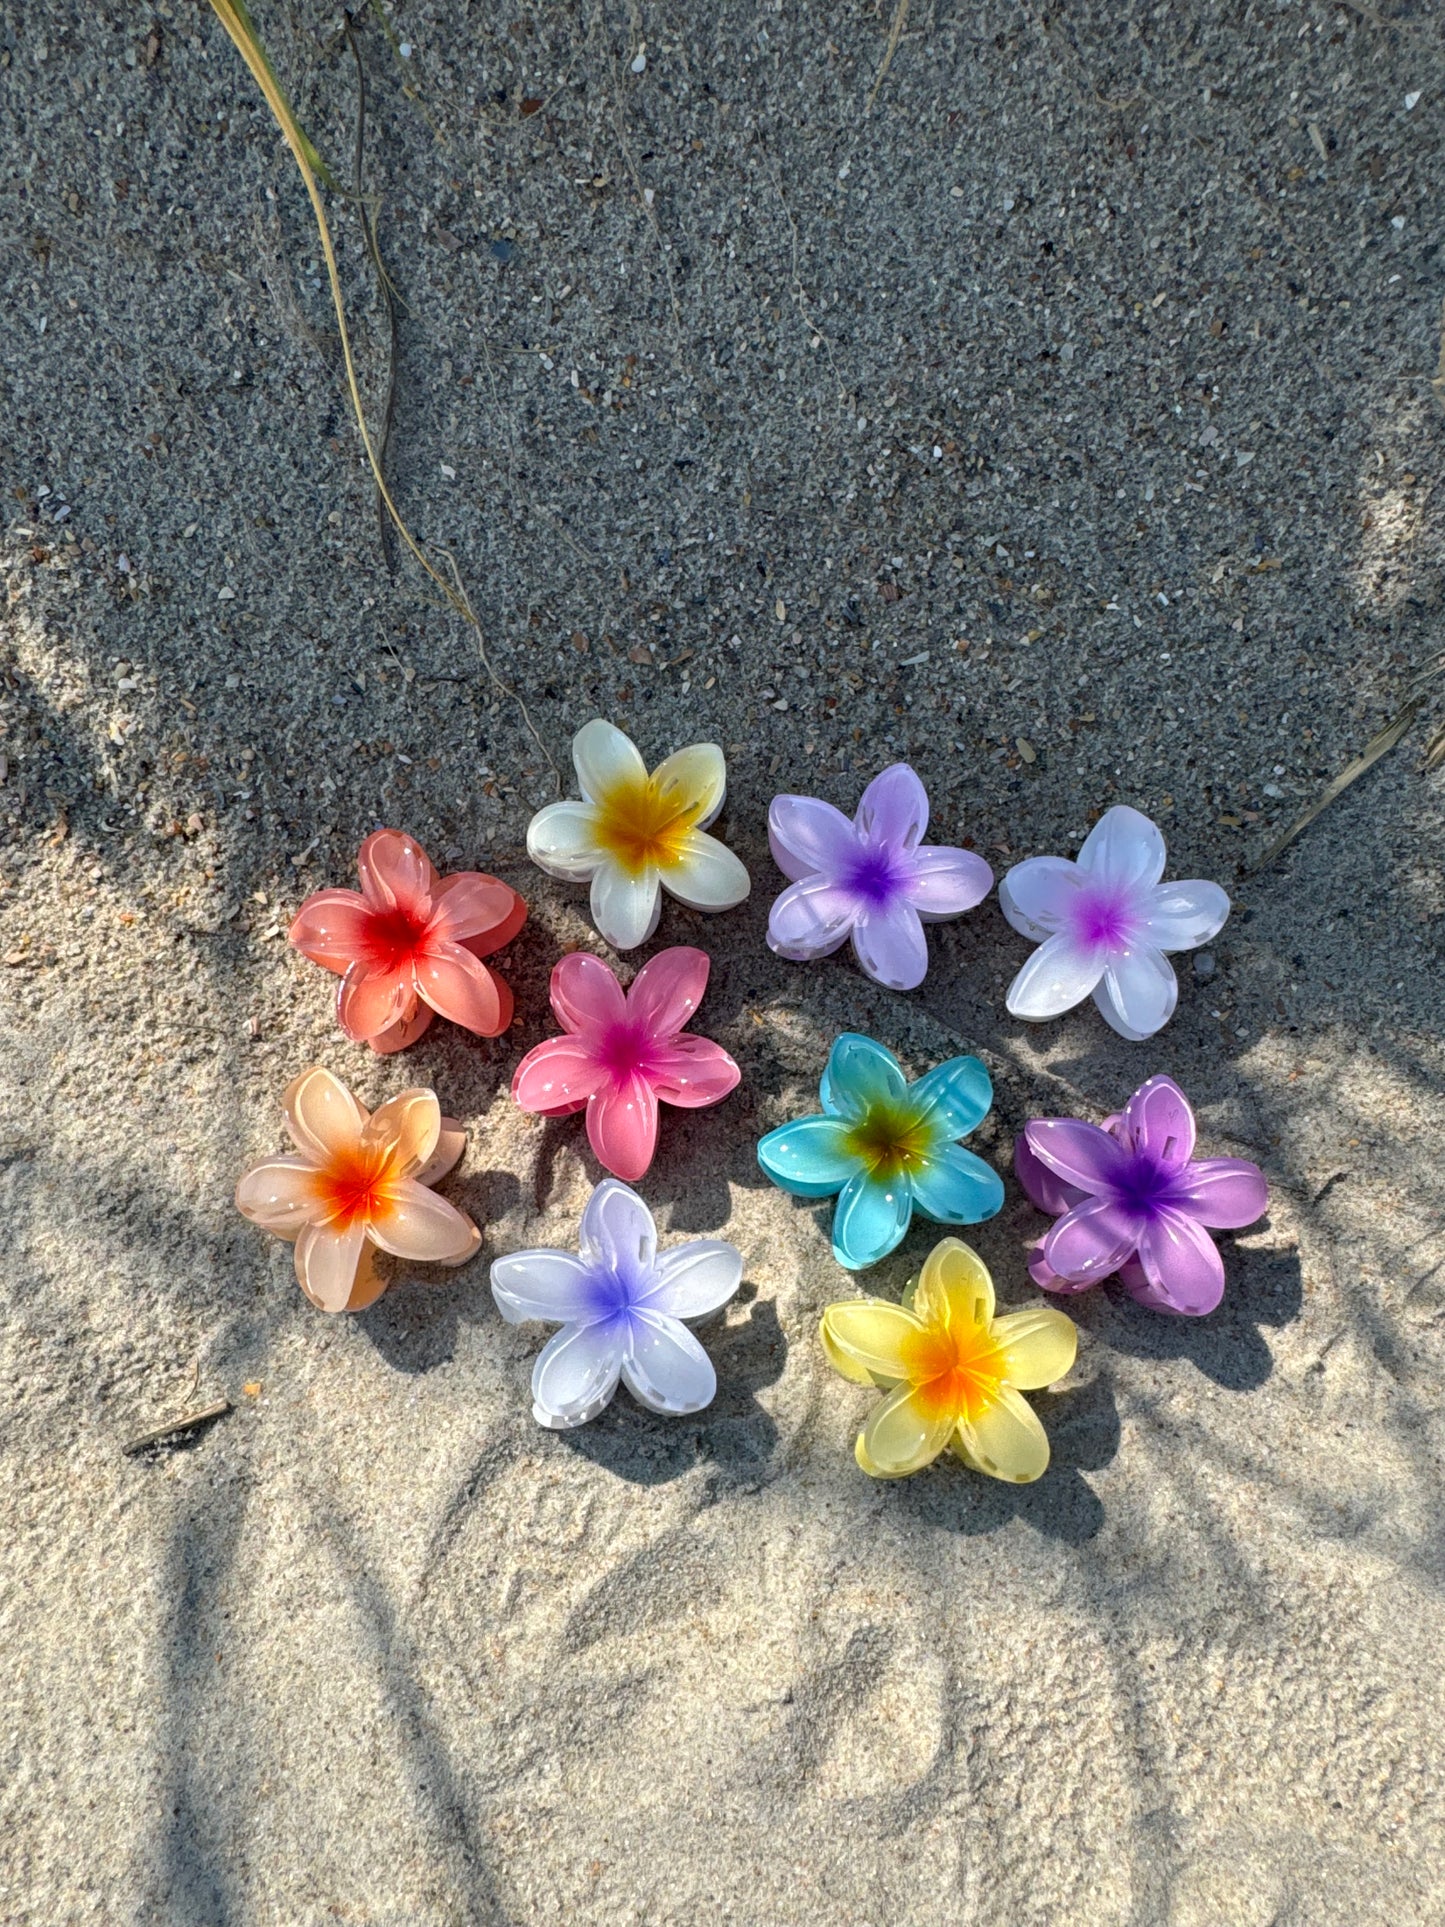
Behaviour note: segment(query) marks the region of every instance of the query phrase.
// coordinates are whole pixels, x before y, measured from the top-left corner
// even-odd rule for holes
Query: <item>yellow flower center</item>
[[[701,814],[697,805],[686,800],[672,784],[662,788],[652,777],[641,780],[623,780],[604,793],[596,802],[596,842],[634,878],[650,869],[668,870],[682,859],[685,842]]]
[[[846,1139],[847,1152],[860,1161],[873,1179],[887,1181],[918,1167],[933,1146],[934,1134],[927,1124],[911,1106],[884,1102],[873,1104],[849,1130]]]
[[[360,1140],[335,1152],[326,1164],[316,1171],[312,1180],[313,1194],[322,1207],[325,1221],[334,1229],[343,1232],[359,1221],[370,1222],[388,1215],[390,1207],[389,1189],[401,1175],[397,1147],[363,1144]]]
[[[936,1326],[908,1336],[901,1347],[901,1361],[919,1407],[928,1419],[975,1420],[994,1403],[1004,1376],[1004,1357],[988,1324],[968,1330]]]

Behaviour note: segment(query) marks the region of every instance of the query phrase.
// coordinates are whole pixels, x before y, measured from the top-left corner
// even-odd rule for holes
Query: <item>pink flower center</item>
[[[396,971],[411,962],[424,943],[429,926],[429,919],[408,908],[396,907],[373,912],[366,924],[365,939],[369,962],[376,968]]]
[[[650,1073],[653,1063],[654,1038],[641,1026],[624,1020],[609,1025],[590,1042],[594,1059],[614,1082],[621,1083],[633,1075]]]
[[[1071,908],[1072,934],[1078,943],[1089,949],[1118,949],[1128,944],[1137,933],[1141,920],[1134,893],[1124,886],[1101,884],[1080,890]]]

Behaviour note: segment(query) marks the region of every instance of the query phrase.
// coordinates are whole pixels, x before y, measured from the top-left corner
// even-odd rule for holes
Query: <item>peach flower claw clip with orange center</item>
[[[419,844],[401,832],[384,828],[367,837],[358,853],[361,893],[339,888],[320,891],[305,900],[290,929],[289,940],[306,957],[342,977],[337,996],[337,1019],[344,1034],[382,1054],[400,1050],[421,1036],[436,1013],[481,1036],[498,1036],[511,1022],[514,1001],[509,986],[480,960],[513,940],[526,918],[523,898],[495,877],[471,871],[439,877]]]
[[[1050,1461],[1049,1443],[1040,1421],[1021,1393],[1051,1385],[1070,1371],[1076,1355],[1077,1335],[1073,1322],[1054,1308],[1037,1306],[996,1317],[992,1277],[975,1251],[950,1237],[936,1245],[900,1304],[875,1298],[834,1303],[824,1311],[820,1334],[829,1361],[846,1379],[884,1391],[857,1440],[855,1455],[861,1470],[875,1478],[900,1478],[928,1466],[948,1447],[970,1467],[1004,1481],[1028,1484],[1041,1476]]]
[[[376,1250],[419,1263],[461,1264],[477,1250],[481,1235],[468,1217],[429,1189],[459,1161],[466,1135],[456,1122],[442,1117],[434,1092],[419,1088],[405,1091],[369,1114],[331,1072],[313,1066],[290,1084],[283,1098],[286,1127],[298,1151],[264,1158],[245,1172],[236,1190],[236,1206],[248,1220],[295,1243],[295,1269],[303,1291],[323,1312],[360,1311],[379,1299],[388,1282],[375,1267]]]

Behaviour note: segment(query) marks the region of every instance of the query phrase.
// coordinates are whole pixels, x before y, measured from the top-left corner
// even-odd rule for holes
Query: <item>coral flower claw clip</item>
[[[1011,868],[1000,883],[1000,904],[1011,926],[1040,944],[1014,979],[1005,999],[1011,1015],[1039,1022],[1071,1009],[1092,993],[1102,1015],[1123,1037],[1140,1042],[1165,1026],[1177,1004],[1178,982],[1167,953],[1191,950],[1215,937],[1229,915],[1229,898],[1219,885],[1202,879],[1162,883],[1167,851],[1158,827],[1140,812],[1122,804],[1108,809],[1086,838],[1076,862],[1056,857],[1031,858]]]
[[[552,1117],[585,1109],[588,1138],[599,1161],[621,1179],[641,1178],[652,1162],[658,1133],[659,1102],[694,1110],[718,1103],[737,1086],[741,1073],[731,1056],[713,1041],[685,1029],[702,1000],[710,969],[708,956],[693,947],[678,947],[655,954],[639,971],[625,995],[612,971],[599,959],[581,951],[562,958],[552,973],[550,1003],[566,1034],[537,1045],[518,1065],[511,1090],[522,1109]]]
[[[433,1091],[408,1089],[368,1114],[341,1082],[322,1067],[312,1067],[294,1080],[282,1097],[286,1126],[297,1152],[263,1158],[244,1173],[236,1190],[236,1206],[247,1219],[295,1244],[295,1270],[303,1291],[323,1312],[359,1311],[380,1297],[387,1283],[374,1264],[376,1250],[416,1262],[461,1264],[476,1251],[481,1237],[473,1222],[430,1188],[454,1166],[465,1147],[465,1132],[442,1114]]]
[[[510,1323],[539,1320],[561,1325],[537,1359],[532,1380],[535,1419],[548,1429],[571,1429],[597,1416],[613,1398],[619,1379],[642,1405],[660,1414],[685,1415],[704,1409],[714,1398],[717,1377],[712,1362],[687,1325],[712,1315],[737,1292],[743,1272],[738,1249],[721,1240],[695,1240],[658,1253],[655,1222],[643,1201],[624,1184],[609,1178],[595,1188],[581,1218],[579,1254],[553,1248],[523,1251],[495,1260],[490,1277],[499,1312]]]
[[[910,1086],[893,1054],[867,1036],[846,1032],[835,1041],[820,1084],[823,1113],[794,1121],[769,1132],[758,1145],[759,1164],[772,1181],[796,1196],[818,1200],[837,1194],[832,1235],[834,1257],[853,1271],[875,1264],[901,1243],[916,1209],[940,1223],[973,1224],[995,1216],[1003,1201],[1003,1182],[991,1166],[957,1142],[980,1125],[992,1103],[992,1082],[981,1060],[967,1056],[950,1059]]]
[[[831,1304],[822,1315],[821,1338],[830,1363],[847,1379],[885,1391],[856,1440],[855,1456],[862,1471],[876,1478],[899,1478],[926,1467],[949,1446],[969,1466],[1006,1482],[1031,1483],[1046,1470],[1051,1452],[1041,1423],[1020,1393],[1053,1384],[1067,1373],[1076,1358],[1077,1334],[1073,1323],[1058,1310],[1040,1306],[995,1317],[995,1291],[987,1268],[969,1246],[951,1237],[936,1245],[901,1305],[875,1298]]]
[[[436,1013],[481,1036],[497,1036],[510,1024],[513,1006],[511,989],[480,960],[512,940],[525,922],[526,906],[519,895],[493,876],[471,871],[439,877],[419,844],[403,833],[385,828],[366,837],[358,856],[361,892],[328,888],[305,899],[291,927],[288,939],[304,956],[342,977],[337,999],[337,1020],[347,1036],[381,1053],[395,1052],[419,1038]]]
[[[532,819],[527,832],[528,855],[546,873],[567,881],[590,881],[592,914],[602,936],[618,950],[634,948],[651,936],[659,921],[663,888],[693,910],[720,912],[743,902],[750,890],[748,871],[734,853],[705,830],[723,807],[726,768],[720,747],[699,743],[677,751],[650,773],[633,742],[611,723],[595,718],[578,731],[571,746],[582,798],[549,804]]]
[[[994,883],[989,864],[969,850],[923,844],[930,808],[922,782],[908,764],[889,766],[867,786],[852,822],[825,800],[798,795],[776,796],[769,809],[769,839],[776,863],[792,883],[775,901],[769,916],[768,944],[778,955],[804,962],[833,953],[850,938],[860,966],[870,978],[894,990],[914,989],[924,980],[929,960],[923,924],[957,916],[981,903]]]
[[[1213,1229],[1241,1229],[1261,1218],[1268,1206],[1268,1188],[1259,1167],[1245,1159],[1195,1159],[1195,1118],[1184,1092],[1167,1076],[1155,1076],[1134,1092],[1123,1112],[1099,1125],[1068,1118],[1028,1122],[1016,1145],[1015,1173],[1034,1204],[1058,1219],[1036,1250],[1029,1271],[1040,1288],[1057,1293],[1080,1292],[1116,1273],[1129,1295],[1153,1309],[1188,1316],[1207,1315],[1221,1302],[1225,1283],[1223,1260],[1209,1232]]]

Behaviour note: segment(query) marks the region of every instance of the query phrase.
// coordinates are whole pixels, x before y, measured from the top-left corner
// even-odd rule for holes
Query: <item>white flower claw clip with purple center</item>
[[[1011,1015],[1039,1022],[1066,1012],[1091,994],[1105,1020],[1124,1038],[1140,1042],[1158,1032],[1174,1014],[1179,986],[1167,953],[1191,950],[1213,939],[1229,916],[1230,900],[1220,885],[1203,879],[1161,883],[1167,852],[1160,829],[1138,810],[1118,804],[1105,812],[1086,838],[1076,862],[1050,856],[1029,859],[1009,869],[999,886],[1000,904],[1011,926],[1040,944],[1012,982],[1005,1002]]]
[[[536,1320],[561,1324],[536,1361],[532,1381],[535,1420],[548,1429],[571,1429],[596,1417],[612,1399],[620,1378],[635,1398],[654,1413],[681,1416],[705,1409],[716,1393],[716,1375],[712,1362],[687,1325],[715,1313],[736,1293],[742,1278],[742,1256],[732,1244],[719,1240],[694,1240],[659,1254],[655,1222],[643,1201],[625,1183],[609,1178],[595,1188],[580,1221],[580,1254],[556,1249],[527,1249],[496,1260],[491,1269],[492,1291],[500,1312],[510,1324]]]

